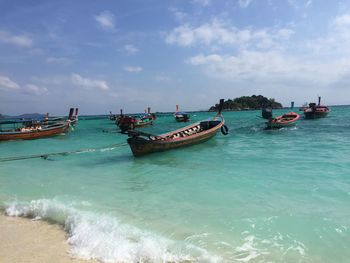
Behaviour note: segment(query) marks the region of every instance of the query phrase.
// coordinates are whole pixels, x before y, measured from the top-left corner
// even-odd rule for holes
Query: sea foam
[[[71,205],[67,205],[55,199],[41,199],[28,202],[14,201],[6,205],[5,214],[9,216],[25,217],[50,221],[62,225],[67,233],[72,255],[79,258],[86,259],[95,259],[102,262],[209,262],[222,262],[221,258],[208,252],[204,249],[185,241],[176,241],[122,222],[116,218],[110,215],[102,215],[76,209]]]

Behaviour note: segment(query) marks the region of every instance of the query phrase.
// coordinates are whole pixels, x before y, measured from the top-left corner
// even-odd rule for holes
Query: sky
[[[127,112],[143,112],[149,105],[153,111],[174,111],[177,103],[181,110],[204,110],[217,103],[220,98],[230,99],[241,96],[254,94],[274,98],[285,106],[289,106],[292,100],[297,105],[317,100],[318,95],[322,96],[323,104],[350,104],[350,1],[304,0],[104,0],[97,1],[79,0],[62,0],[58,1],[42,0],[0,0],[0,113],[10,115],[39,112],[55,115],[67,114],[70,107],[80,107],[80,114],[106,114],[110,111],[117,112],[122,108]]]

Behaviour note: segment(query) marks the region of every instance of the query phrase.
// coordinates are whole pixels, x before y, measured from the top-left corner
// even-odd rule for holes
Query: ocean
[[[296,126],[272,131],[264,131],[264,120],[260,118],[260,111],[223,112],[230,133],[226,137],[220,133],[205,143],[185,148],[134,158],[129,147],[117,144],[126,142],[127,136],[119,133],[115,124],[108,119],[90,120],[80,120],[73,132],[54,137],[29,141],[0,142],[0,158],[85,149],[80,153],[6,162],[0,162],[0,209],[8,215],[34,218],[61,225],[66,233],[73,255],[84,259],[93,258],[103,262],[299,262],[311,263],[350,262],[350,107],[334,107],[327,118],[312,120],[300,119]],[[155,121],[154,125],[142,130],[152,133],[160,133],[179,128],[185,124],[175,122],[172,116],[162,116]],[[209,118],[213,113],[201,112],[191,114],[191,122]],[[276,109],[275,115],[289,111]]]

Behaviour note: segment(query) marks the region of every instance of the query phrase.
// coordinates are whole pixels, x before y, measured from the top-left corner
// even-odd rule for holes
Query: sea
[[[95,259],[101,262],[225,262],[350,263],[350,106],[332,107],[328,118],[307,120],[302,117],[295,126],[276,130],[264,130],[265,122],[259,111],[239,111],[222,113],[230,132],[226,136],[218,132],[214,138],[202,144],[135,158],[126,142],[127,136],[118,132],[115,123],[106,118],[80,120],[74,130],[66,134],[44,139],[0,142],[0,210],[9,216],[25,217],[60,225],[65,232],[73,256],[84,259]],[[146,132],[158,134],[179,128],[187,124],[176,122],[172,115],[158,117],[152,126],[142,129]],[[61,155],[49,155],[45,158],[39,158],[4,161],[8,157],[25,157],[59,152],[73,152]],[[213,117],[213,112],[191,113],[191,123]],[[274,115],[286,113],[288,109],[274,111]]]

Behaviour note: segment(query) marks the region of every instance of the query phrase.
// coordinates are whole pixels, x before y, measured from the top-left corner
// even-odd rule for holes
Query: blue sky
[[[141,112],[149,105],[153,111],[173,111],[177,103],[182,110],[207,109],[221,98],[233,98],[244,95],[260,94],[274,98],[287,106],[293,100],[297,105],[316,100],[320,94],[325,104],[350,104],[350,1],[300,0],[189,0],[68,1],[34,1],[0,0],[0,113],[13,115],[28,112],[49,112],[53,114],[66,114],[69,107],[78,106],[83,114],[103,114],[123,108],[125,112]]]

